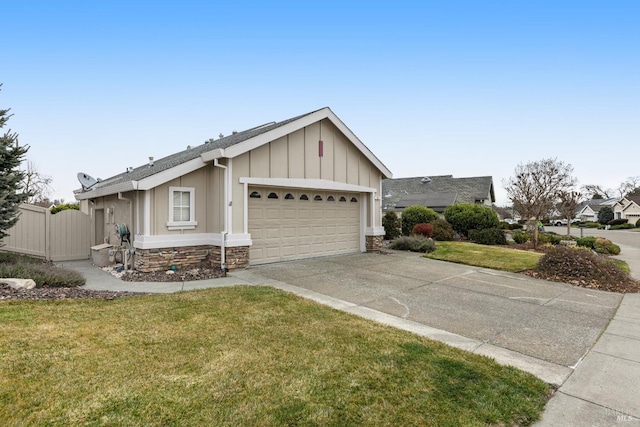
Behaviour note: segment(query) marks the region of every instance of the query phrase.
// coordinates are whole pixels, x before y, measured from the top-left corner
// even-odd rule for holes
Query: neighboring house
[[[219,263],[227,268],[325,255],[380,250],[385,229],[381,225],[381,202],[382,180],[393,176],[386,167],[328,107],[277,123],[273,122],[199,145],[135,168],[98,182],[87,191],[76,191],[76,198],[81,201],[82,210],[90,214],[93,221],[92,242],[119,244],[115,226],[125,224],[131,233],[131,244],[135,250],[135,268],[145,272],[165,270],[172,265],[179,267],[194,266],[203,261]]]
[[[491,207],[495,200],[493,181],[491,176],[459,178],[455,178],[451,175],[438,176],[386,179],[382,181],[383,211],[401,212],[407,206],[419,205],[428,207],[441,214],[449,206],[455,203],[466,203],[481,204]]]
[[[590,221],[597,222],[600,209],[605,206],[610,207],[614,213],[614,219],[627,219],[629,223],[635,224],[640,218],[640,197],[636,196],[629,197],[600,199],[593,199],[583,202],[578,208],[578,212],[576,216],[582,221]]]
[[[626,202],[622,208],[622,218],[628,219],[628,223],[634,224],[635,225],[640,218],[640,196],[629,196],[625,198]]]

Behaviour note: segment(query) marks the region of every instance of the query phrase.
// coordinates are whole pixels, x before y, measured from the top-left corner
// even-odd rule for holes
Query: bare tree
[[[558,192],[559,206],[558,204],[559,210],[562,213],[563,217],[567,219],[567,237],[572,233],[570,229],[572,220],[576,214],[576,210],[582,198],[582,194],[576,191],[564,190]]]
[[[612,189],[606,189],[599,185],[590,184],[588,185],[583,185],[581,189],[585,196],[592,199],[607,199],[613,197],[610,195],[614,194]]]
[[[34,204],[38,204],[48,199],[52,192],[51,183],[53,179],[49,176],[41,174],[37,169],[35,165],[31,160],[27,160],[26,164],[26,168],[23,172],[23,177],[21,181],[21,190],[30,195],[25,203]]]
[[[619,186],[617,190],[621,198],[626,196],[635,194],[640,187],[640,176],[633,177],[629,177],[623,182]]]
[[[576,179],[572,176],[573,170],[572,166],[556,159],[545,159],[518,165],[513,176],[503,183],[509,198],[513,203],[515,208],[521,213],[528,222],[533,218],[537,223],[554,208],[559,192],[571,190],[576,185]],[[534,226],[534,245],[537,246],[538,238],[538,227]]]

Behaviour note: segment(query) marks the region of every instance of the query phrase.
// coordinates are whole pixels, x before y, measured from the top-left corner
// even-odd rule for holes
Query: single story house
[[[439,213],[443,213],[447,206],[457,203],[466,203],[481,204],[491,207],[495,201],[495,194],[492,176],[455,178],[451,175],[438,176],[384,179],[382,183],[383,205],[383,211],[401,212],[407,206],[419,205],[428,207]]]
[[[129,230],[135,269],[147,272],[165,270],[173,265],[179,268],[193,266],[203,262],[217,263],[229,269],[258,264],[326,255],[380,250],[385,230],[381,224],[381,202],[382,180],[392,176],[391,172],[328,107],[279,122],[272,122],[192,147],[158,160],[149,157],[149,163],[83,187],[74,195],[81,203],[81,209],[92,217],[92,243],[120,244],[118,231]]]
[[[627,203],[623,205],[622,210],[622,218],[628,219],[628,223],[635,224],[640,220],[640,196],[628,196],[624,198]]]
[[[630,223],[635,223],[640,216],[640,208],[635,201],[623,197],[622,198],[593,199],[585,201],[578,207],[576,217],[585,222],[597,222],[599,212],[604,206],[611,208],[614,213],[614,219],[628,219]]]

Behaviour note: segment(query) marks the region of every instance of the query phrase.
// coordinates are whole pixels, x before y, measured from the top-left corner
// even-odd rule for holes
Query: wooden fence
[[[0,250],[22,253],[40,257],[54,261],[63,261],[85,259],[90,257],[91,222],[89,216],[77,210],[64,210],[52,215],[48,209],[36,206],[22,204],[20,208],[20,217],[16,225],[6,232],[10,235],[0,241]]]

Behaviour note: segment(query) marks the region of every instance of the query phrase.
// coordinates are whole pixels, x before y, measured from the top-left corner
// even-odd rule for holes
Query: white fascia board
[[[365,230],[365,235],[368,236],[382,236],[386,235],[384,227],[367,227]]]
[[[103,188],[99,188],[88,191],[75,194],[76,200],[82,200],[105,196],[119,193],[124,192],[132,191],[137,189],[138,181],[126,181],[121,183]]]
[[[283,178],[266,178],[240,177],[238,181],[242,184],[265,186],[310,189],[327,190],[353,192],[366,193],[378,192],[376,188],[355,185],[333,181],[318,179],[305,179]]]
[[[207,162],[212,161],[215,159],[219,159],[225,157],[225,150],[221,148],[220,148],[201,154],[200,158],[201,158],[203,162]]]
[[[385,178],[392,178],[392,174],[386,167],[328,107],[322,109],[282,126],[227,148],[224,152],[225,156],[232,158],[254,149],[324,119],[329,119],[365,156],[369,160],[380,170]]]
[[[222,237],[221,233],[199,233],[197,234],[179,234],[146,236],[142,235],[136,235],[133,244],[136,249],[155,249],[177,247],[209,245],[222,247]],[[234,234],[226,236],[225,247],[252,246],[251,236],[246,234]]]
[[[187,174],[205,166],[206,166],[206,162],[200,157],[186,162],[138,181],[138,190],[149,190],[172,180]]]

